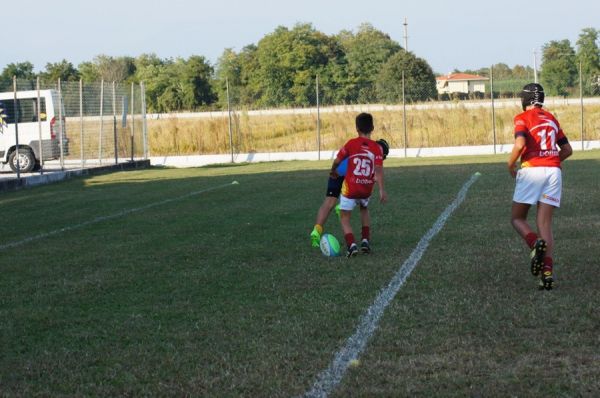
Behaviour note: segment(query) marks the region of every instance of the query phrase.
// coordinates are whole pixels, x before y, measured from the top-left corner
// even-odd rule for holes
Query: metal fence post
[[[402,71],[402,93],[403,115],[403,121],[404,143],[404,157],[407,158],[407,145],[408,147],[407,140],[407,129],[406,110],[405,89],[405,73],[406,72]]]
[[[63,106],[64,108],[62,93],[62,85],[59,77],[57,82],[58,86],[59,108],[60,129],[59,134],[60,156],[60,164],[61,170],[64,170],[64,142],[65,120],[63,113]]]
[[[81,164],[82,169],[85,167],[84,144],[84,132],[83,109],[83,82],[80,78],[79,85],[79,96],[80,130],[80,146]]]
[[[41,101],[40,84],[40,80],[39,75],[36,79],[37,101],[37,111],[38,131],[39,141],[38,146],[39,156],[40,166],[39,164],[40,170],[40,174],[43,174],[44,160],[43,152],[42,137],[41,109]],[[47,109],[46,112],[47,114]]]
[[[104,127],[103,119],[104,105],[104,81],[102,78],[101,82],[100,97],[100,126],[98,142],[99,147],[99,151],[98,155],[99,159],[99,164],[102,164],[102,155],[103,157],[102,150],[103,129]]]
[[[147,123],[146,108],[145,87],[144,82],[140,82],[141,102],[142,106],[141,110],[142,114],[142,133],[143,143],[144,159],[148,159],[148,152],[147,129]]]
[[[118,147],[117,128],[116,105],[116,84],[114,80],[112,83],[112,96],[113,118],[113,130],[114,146],[114,150],[115,164],[118,164]]]
[[[134,159],[134,119],[135,121],[134,114],[134,104],[135,106],[134,97],[134,84],[132,81],[131,86],[131,109],[130,113],[131,117],[131,160],[133,163]]]
[[[321,136],[320,115],[320,106],[319,85],[319,77],[317,74],[316,79],[316,96],[317,118],[317,140],[318,160],[322,159],[321,158],[320,154],[321,150]]]
[[[495,119],[495,109],[494,96],[493,79],[494,81],[493,74],[493,64],[490,68],[490,84],[491,98],[492,120],[493,142],[493,153],[496,154],[496,146],[497,140],[496,136]]]
[[[19,124],[19,107],[17,95],[17,80],[16,76],[13,76],[13,98],[14,96],[13,110],[15,126],[15,146],[16,144],[15,151],[16,167],[17,179],[20,179],[20,171],[19,148],[19,132],[18,128]]]
[[[229,140],[231,156],[231,163],[234,163],[234,151],[233,147],[232,126],[231,106],[230,99],[230,94],[228,78],[226,78],[226,93],[227,97],[228,119],[228,124]]]
[[[581,139],[581,147],[582,151],[585,150],[584,141],[585,137],[584,132],[584,116],[583,95],[583,85],[582,66],[582,62],[580,59],[579,64],[579,73],[580,95],[580,101],[581,113],[580,117]]]
[[[538,83],[537,66],[537,56],[535,48],[533,51],[533,67],[534,79],[534,83]]]

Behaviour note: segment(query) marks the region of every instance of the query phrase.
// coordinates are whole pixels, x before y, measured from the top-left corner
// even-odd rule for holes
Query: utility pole
[[[408,35],[407,28],[408,24],[407,22],[407,18],[405,17],[403,27],[404,25],[404,48],[408,53]]]
[[[534,79],[534,83],[538,83],[537,70],[537,54],[534,48],[533,55],[533,67]]]

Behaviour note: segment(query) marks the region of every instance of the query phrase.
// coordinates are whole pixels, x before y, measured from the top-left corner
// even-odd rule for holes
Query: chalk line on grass
[[[362,316],[354,334],[348,338],[345,345],[337,352],[328,368],[319,374],[311,389],[305,393],[303,397],[327,397],[337,386],[341,381],[352,361],[357,360],[367,343],[374,333],[385,310],[416,266],[428,247],[431,241],[441,230],[451,215],[461,204],[465,200],[468,190],[481,175],[478,171],[464,184],[454,200],[440,215],[434,224],[421,239],[389,283],[387,287],[381,290],[373,303]]]
[[[42,239],[65,232],[75,230],[89,225],[117,218],[169,203],[181,200],[204,193],[233,185],[240,184],[236,181],[233,182],[212,187],[197,191],[191,192],[181,196],[164,200],[139,207],[128,209],[106,216],[100,216],[88,221],[78,224],[61,228],[25,238],[21,240],[15,241],[0,245],[0,251],[11,248],[17,247],[28,243],[34,241]]]

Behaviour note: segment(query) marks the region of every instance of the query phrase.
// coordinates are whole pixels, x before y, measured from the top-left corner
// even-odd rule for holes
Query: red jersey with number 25
[[[381,148],[375,141],[365,137],[358,137],[348,141],[340,150],[337,155],[337,159],[341,161],[348,158],[348,164],[346,173],[341,192],[345,197],[353,199],[365,199],[371,196],[375,180],[375,166],[383,166],[383,156]]]
[[[515,128],[514,132],[515,138],[521,136],[525,138],[526,144],[521,154],[521,167],[560,167],[559,146],[569,142],[568,141],[555,117],[550,113],[539,107],[535,107],[519,114],[514,119],[514,124]]]

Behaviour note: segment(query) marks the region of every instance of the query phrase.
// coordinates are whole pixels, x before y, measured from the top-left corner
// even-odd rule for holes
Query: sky
[[[332,35],[344,30],[356,31],[359,25],[366,22],[386,33],[404,47],[404,20],[408,25],[408,50],[427,61],[436,73],[448,73],[454,70],[477,69],[502,62],[512,67],[517,64],[533,66],[535,51],[539,66],[541,46],[553,40],[569,39],[573,47],[582,29],[589,27],[600,29],[600,1],[565,0],[527,1],[503,0],[492,1],[460,0],[451,1],[433,0],[278,0],[103,0],[95,2],[83,0],[31,0],[27,1],[10,1],[2,6],[3,44],[0,48],[0,70],[10,63],[30,61],[38,72],[45,68],[46,63],[68,60],[76,66],[101,54],[113,56],[137,56],[144,53],[153,53],[162,58],[188,57],[192,55],[203,55],[213,66],[227,47],[239,51],[247,45],[256,43],[279,26],[293,27],[297,23],[310,23],[319,31]]]

